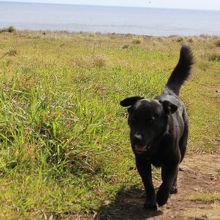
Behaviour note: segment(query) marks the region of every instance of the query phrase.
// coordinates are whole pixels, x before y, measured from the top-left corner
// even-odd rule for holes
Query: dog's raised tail
[[[181,87],[186,79],[189,77],[191,69],[193,62],[193,57],[192,52],[189,46],[187,45],[182,45],[180,52],[180,57],[178,63],[174,69],[166,85],[166,87],[167,87],[171,90],[177,95],[179,95],[179,92]]]

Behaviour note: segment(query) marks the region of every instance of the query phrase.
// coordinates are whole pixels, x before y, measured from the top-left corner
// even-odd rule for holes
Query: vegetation
[[[16,28],[13,26],[9,26],[8,28],[4,28],[0,29],[0,33],[4,32],[8,32],[11,33],[16,32]]]
[[[197,201],[203,201],[207,203],[213,203],[219,201],[220,201],[220,194],[216,192],[217,193],[201,192],[197,192],[193,193],[190,197],[190,200]]]
[[[147,97],[153,97],[161,92],[164,84],[177,61],[181,42],[190,42],[196,57],[196,64],[191,78],[182,89],[181,95],[187,106],[190,118],[190,137],[188,153],[197,152],[210,152],[214,150],[216,138],[219,134],[219,122],[220,118],[219,107],[220,80],[219,75],[220,61],[211,57],[217,53],[219,37],[202,36],[198,37],[180,37],[173,36],[169,37],[135,37],[131,35],[110,35],[78,33],[73,34],[64,32],[25,32],[5,31],[0,33],[0,142],[0,218],[16,219],[23,218],[47,218],[44,216],[57,215],[67,216],[71,214],[89,213],[98,211],[101,206],[114,199],[116,194],[123,191],[127,187],[137,186],[143,187],[134,167],[133,157],[129,144],[126,116],[126,110],[119,106],[120,100],[130,95],[143,95]]]

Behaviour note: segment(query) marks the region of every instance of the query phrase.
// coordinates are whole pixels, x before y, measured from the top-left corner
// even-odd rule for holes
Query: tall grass
[[[144,95],[150,98],[161,92],[169,74],[177,61],[180,47],[177,37],[161,38],[147,38],[141,37],[141,43],[134,42],[133,36],[89,34],[78,34],[46,32],[17,32],[13,34],[5,32],[0,34],[0,73],[1,77],[0,116],[0,216],[9,218],[20,217],[40,218],[51,213],[66,215],[73,213],[92,212],[97,210],[106,201],[112,200],[118,191],[125,186],[140,185],[140,180],[134,168],[133,156],[129,144],[126,117],[126,110],[119,107],[119,101],[130,95]],[[215,146],[215,140],[219,132],[219,106],[217,88],[219,81],[218,73],[219,61],[208,60],[203,52],[212,53],[215,37],[195,37],[191,43],[197,59],[197,63],[192,77],[182,90],[182,96],[189,110],[191,129],[189,152],[200,151],[212,151]],[[16,48],[15,56],[7,54],[12,48]],[[130,45],[125,51],[122,45]]]

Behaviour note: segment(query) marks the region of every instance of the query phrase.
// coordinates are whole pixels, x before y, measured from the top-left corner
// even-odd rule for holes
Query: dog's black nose
[[[137,144],[141,144],[143,140],[143,136],[140,134],[135,134],[134,137],[134,142]]]

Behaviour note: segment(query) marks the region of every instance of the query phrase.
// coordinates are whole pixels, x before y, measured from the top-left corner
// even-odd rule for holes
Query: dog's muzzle
[[[140,153],[144,153],[150,150],[151,146],[150,144],[148,145],[143,146],[139,145],[135,145],[135,146],[134,148],[135,152]]]

